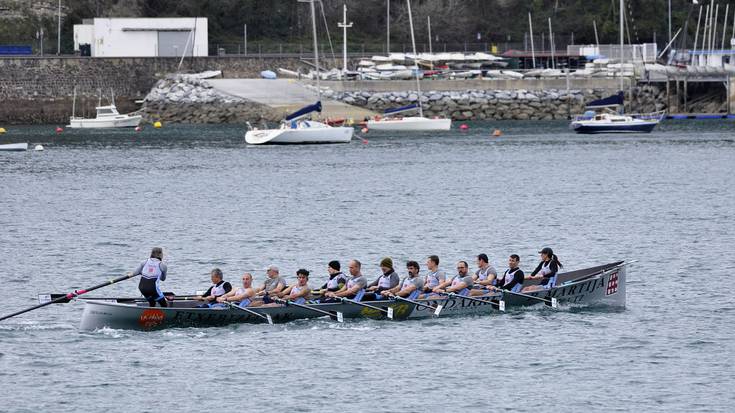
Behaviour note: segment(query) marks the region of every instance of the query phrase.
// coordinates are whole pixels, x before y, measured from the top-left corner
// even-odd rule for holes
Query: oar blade
[[[434,314],[435,317],[438,317],[440,314],[443,308],[443,304],[438,304],[433,314]]]
[[[558,307],[558,302],[557,298],[552,297],[551,300],[551,307],[555,309],[559,308]]]
[[[394,311],[393,307],[388,307],[387,310],[387,315],[388,319],[389,319],[393,320],[394,316]]]
[[[506,304],[504,300],[500,300],[499,303],[498,307],[501,312],[505,312],[506,310]]]
[[[337,313],[336,311],[336,318],[339,323],[343,323],[344,322],[344,318],[343,313],[338,311]]]
[[[272,318],[270,314],[265,314],[267,322],[269,325],[273,325],[274,324]]]

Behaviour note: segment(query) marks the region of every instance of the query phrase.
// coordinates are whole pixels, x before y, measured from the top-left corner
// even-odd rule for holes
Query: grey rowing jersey
[[[446,276],[444,271],[438,269],[435,271],[431,271],[426,275],[424,284],[430,288],[434,288],[438,286],[438,285],[446,280]]]
[[[359,286],[359,289],[363,289],[366,287],[367,283],[367,279],[362,275],[358,275],[360,276],[354,276],[348,280],[347,285],[346,284],[347,289],[350,289],[357,285]]]
[[[423,287],[424,283],[422,277],[417,276],[412,278],[408,276],[402,280],[402,282],[400,290],[402,290],[410,286],[410,285],[414,285],[417,290],[421,290]]]
[[[478,269],[474,274],[478,277],[478,281],[483,281],[487,279],[491,275],[496,278],[497,278],[497,272],[495,268],[491,265],[488,265],[484,270],[482,269]]]
[[[463,276],[457,275],[452,279],[452,281],[451,285],[454,286],[458,284],[463,282],[466,284],[466,288],[471,288],[473,285],[473,277],[470,275]]]
[[[280,283],[283,287],[287,286],[285,280],[280,276],[278,276],[274,278],[267,277],[264,283],[264,289],[266,292],[270,292],[274,290],[278,285]]]

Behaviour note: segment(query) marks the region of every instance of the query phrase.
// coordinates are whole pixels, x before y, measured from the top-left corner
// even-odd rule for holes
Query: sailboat
[[[114,100],[114,95],[111,91],[111,98],[110,105],[102,106],[101,99],[96,108],[96,118],[90,118],[76,117],[75,114],[76,88],[75,87],[72,114],[68,127],[71,128],[113,128],[136,127],[142,121],[142,116],[135,114],[120,114],[117,109]]]
[[[264,129],[260,130],[252,127],[246,132],[245,137],[246,142],[253,145],[262,144],[301,144],[332,143],[349,143],[355,130],[351,127],[333,127],[324,123],[307,119],[311,113],[322,111],[319,66],[319,58],[318,49],[314,0],[309,0],[311,11],[314,45],[314,53],[316,73],[316,85],[318,96],[317,102],[307,106],[289,115],[283,119],[279,128],[275,129]]]
[[[412,58],[414,63],[413,71],[416,79],[418,100],[417,104],[393,109],[389,109],[385,111],[382,117],[376,117],[367,121],[366,125],[368,129],[377,130],[416,131],[447,130],[451,129],[451,119],[447,118],[430,118],[424,117],[421,97],[420,78],[418,64],[418,56],[415,39],[410,0],[407,0],[408,13],[409,19],[413,52]],[[418,116],[400,116],[404,113],[418,110]]]

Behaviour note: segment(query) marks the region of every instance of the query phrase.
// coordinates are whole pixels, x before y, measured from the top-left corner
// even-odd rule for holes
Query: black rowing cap
[[[553,251],[552,249],[548,247],[544,247],[543,249],[539,251],[539,254],[545,254],[550,257],[553,256]]]

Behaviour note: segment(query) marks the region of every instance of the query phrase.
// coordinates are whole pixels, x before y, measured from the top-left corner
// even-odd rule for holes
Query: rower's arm
[[[412,292],[416,290],[416,286],[413,284],[411,284],[397,292],[396,295],[403,297],[408,297]]]
[[[467,283],[463,282],[460,282],[454,286],[447,287],[446,290],[448,292],[453,292],[460,291],[468,287]]]
[[[293,286],[289,286],[291,287],[288,287],[279,292],[275,291],[278,289],[275,289],[271,292],[281,297],[289,295],[291,291],[293,288]]]
[[[446,279],[446,280],[442,282],[433,289],[443,289],[450,285],[451,283],[451,279]]]
[[[358,284],[349,289],[345,288],[341,289],[340,291],[335,294],[337,297],[343,297],[356,294],[362,287]]]

